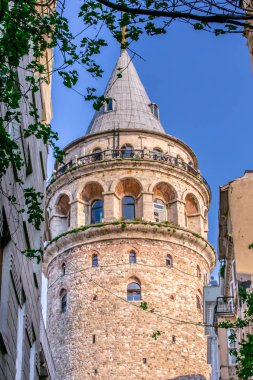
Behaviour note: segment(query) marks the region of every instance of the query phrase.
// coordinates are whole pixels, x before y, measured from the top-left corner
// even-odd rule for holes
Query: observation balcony
[[[232,297],[217,297],[217,300],[215,308],[215,314],[218,315],[234,315],[235,311],[234,298]]]
[[[211,191],[209,185],[203,176],[198,171],[194,169],[192,165],[188,164],[178,157],[174,157],[167,154],[150,151],[146,149],[134,149],[130,150],[126,149],[108,149],[106,150],[92,153],[81,157],[75,156],[75,159],[70,160],[69,162],[61,166],[58,170],[54,172],[49,181],[49,185],[66,172],[75,170],[80,167],[94,163],[109,161],[114,160],[125,160],[156,161],[167,165],[172,167],[176,167],[184,170],[190,173],[196,177],[205,184],[211,194]]]

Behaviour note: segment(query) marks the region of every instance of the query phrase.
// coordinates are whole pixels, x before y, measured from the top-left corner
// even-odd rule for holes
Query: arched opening
[[[124,144],[121,148],[121,157],[124,158],[132,158],[133,156],[133,149],[132,145],[128,144]]]
[[[153,196],[154,202],[153,200],[154,210],[154,217],[155,221],[159,222],[168,221],[176,225],[178,220],[177,213],[177,196],[176,192],[173,187],[169,184],[165,182],[157,183],[153,189]]]
[[[119,207],[118,212],[119,216],[132,221],[135,217],[140,218],[142,217],[142,198],[141,194],[142,192],[142,188],[140,184],[136,179],[132,178],[127,178],[119,181],[115,188],[116,196],[122,200],[118,202]],[[116,201],[114,205],[117,205]]]
[[[191,230],[198,232],[201,232],[201,225],[199,208],[199,204],[196,197],[192,194],[187,194],[185,200],[185,219],[186,227]]]
[[[198,294],[196,296],[196,306],[198,310],[202,312],[202,295],[200,291],[198,291]]]
[[[94,149],[92,153],[93,160],[96,161],[101,161],[102,159],[102,152],[101,148],[98,147]]]
[[[92,202],[91,207],[91,224],[99,223],[102,222],[103,214],[103,201],[101,200],[96,200]]]
[[[82,198],[84,202],[84,223],[79,223],[79,225],[86,224],[92,224],[102,222],[103,214],[103,191],[104,191],[101,185],[97,182],[90,182],[84,186],[84,188],[82,192]]]
[[[129,196],[126,196],[122,198],[122,218],[129,220],[133,220],[135,217],[135,200],[133,197]]]
[[[155,149],[154,147],[152,154],[153,152],[153,159],[156,160],[160,160],[162,158],[162,154],[163,152],[161,148],[156,147]]]
[[[127,300],[130,301],[140,301],[141,299],[141,286],[139,281],[137,282],[132,282],[128,284],[127,289]]]
[[[61,312],[64,313],[67,311],[67,293],[66,289],[62,289],[60,293],[60,300]]]
[[[99,261],[97,253],[96,255],[95,253],[92,257],[92,267],[98,267],[99,265]]]
[[[170,268],[174,267],[173,266],[173,259],[171,255],[169,253],[166,257],[166,266]]]
[[[63,263],[61,268],[62,270],[62,275],[64,276],[66,273],[66,265],[67,264]]]
[[[131,264],[135,264],[136,262],[136,253],[133,251],[131,251],[129,255],[129,263]]]
[[[52,237],[53,238],[58,235],[67,231],[70,226],[70,200],[68,195],[66,194],[62,194],[58,199],[58,200],[55,207],[55,211],[51,219],[50,224],[51,235]]]

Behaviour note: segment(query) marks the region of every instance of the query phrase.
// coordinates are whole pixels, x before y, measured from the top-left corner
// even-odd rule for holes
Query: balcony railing
[[[198,171],[194,169],[192,165],[188,164],[178,157],[174,157],[167,154],[152,151],[148,151],[147,149],[110,149],[102,151],[96,152],[81,157],[77,157],[77,156],[66,164],[61,166],[58,170],[54,172],[50,180],[49,179],[49,184],[51,183],[60,176],[70,170],[78,167],[87,165],[93,163],[105,161],[126,159],[156,161],[161,162],[173,167],[177,167],[186,171],[192,174],[202,181],[207,187],[211,193],[210,187],[207,182],[204,178]]]
[[[215,309],[215,313],[221,315],[233,315],[235,311],[234,298],[232,297],[218,297]]]

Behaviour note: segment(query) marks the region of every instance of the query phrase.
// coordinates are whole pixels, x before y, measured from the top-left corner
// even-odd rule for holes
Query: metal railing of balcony
[[[235,310],[234,299],[233,297],[218,297],[217,300],[215,309],[215,313],[218,314],[229,315],[234,314]]]
[[[209,185],[202,175],[198,171],[194,169],[192,165],[188,164],[178,157],[174,157],[167,154],[151,151],[144,149],[110,149],[102,151],[97,151],[93,153],[84,156],[78,157],[77,156],[66,164],[61,166],[57,171],[55,171],[49,181],[49,185],[51,183],[60,176],[65,173],[72,169],[93,163],[105,161],[126,159],[141,160],[149,160],[161,162],[173,167],[177,167],[186,171],[194,175],[205,184],[210,192],[211,193]]]

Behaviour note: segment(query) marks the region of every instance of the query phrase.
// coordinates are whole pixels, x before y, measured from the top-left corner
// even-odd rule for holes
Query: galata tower
[[[150,101],[126,50],[122,50],[105,92],[106,101],[91,122],[86,135],[71,143],[65,149],[65,165],[56,164],[54,174],[49,185],[47,205],[50,240],[45,251],[44,272],[48,279],[47,329],[57,372],[57,380],[80,380],[89,379],[112,380],[128,380],[209,379],[209,367],[206,356],[207,345],[203,322],[203,286],[209,281],[209,275],[215,264],[215,253],[206,239],[208,227],[207,215],[210,202],[210,189],[198,169],[198,162],[192,150],[179,139],[166,134],[159,120],[159,109],[156,103]]]

